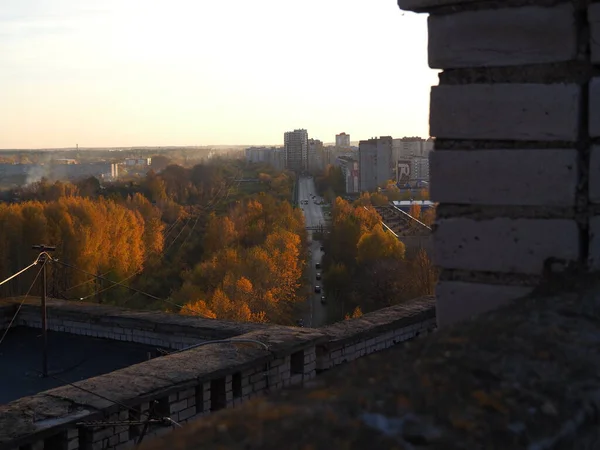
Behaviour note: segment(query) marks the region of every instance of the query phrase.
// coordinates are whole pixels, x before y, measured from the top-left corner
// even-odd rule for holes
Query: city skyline
[[[368,5],[358,1],[305,2],[301,9],[270,0],[259,0],[250,5],[243,2],[200,4],[184,0],[168,3],[109,0],[93,7],[91,2],[63,0],[46,7],[41,1],[8,1],[0,15],[1,34],[0,47],[0,95],[4,100],[0,113],[0,149],[95,147],[244,145],[282,145],[282,130],[307,128],[312,136],[331,143],[342,130],[351,134],[355,141],[375,135],[428,136],[428,102],[430,85],[437,84],[437,72],[429,69],[426,60],[426,18],[401,12],[394,1]],[[296,58],[306,59],[309,70],[300,72],[293,70]],[[306,34],[289,33],[290,23],[307,26]],[[397,42],[406,43],[399,53]]]

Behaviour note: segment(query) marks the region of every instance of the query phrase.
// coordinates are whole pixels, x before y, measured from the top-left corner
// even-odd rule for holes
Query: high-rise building
[[[359,192],[359,162],[356,160],[348,156],[339,156],[336,160],[336,165],[340,167],[343,175],[344,176],[346,192],[348,194],[353,194]]]
[[[419,180],[427,181],[429,178],[429,154],[433,149],[434,140],[432,138],[426,139],[418,137],[406,137],[398,139],[393,139],[393,144],[392,155],[396,174],[395,179],[402,183],[406,182],[405,177],[408,171],[410,181]],[[408,164],[410,166],[410,170],[405,170]],[[404,170],[400,174],[400,168]]]
[[[310,138],[308,141],[308,171],[313,172],[319,170],[320,166],[319,161],[319,157],[323,151],[323,142],[319,140]]]
[[[389,180],[393,177],[392,145],[393,141],[392,137],[386,136],[387,137],[374,138],[367,140],[360,141],[359,146],[359,188],[361,192],[370,191],[376,191],[378,187],[384,187]]]
[[[308,170],[308,134],[306,129],[298,129],[290,132],[285,132],[284,137],[284,154],[285,168],[293,171],[302,172]]]
[[[337,135],[336,134],[336,139],[335,143],[336,147],[343,148],[350,148],[350,135],[345,133],[346,132],[343,132]]]

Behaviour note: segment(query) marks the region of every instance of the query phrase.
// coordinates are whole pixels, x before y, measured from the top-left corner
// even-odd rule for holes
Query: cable
[[[71,290],[86,284],[92,282],[93,280],[94,282],[96,278],[92,278],[88,280],[70,287],[64,290],[63,293],[65,293]],[[109,274],[112,270],[112,269],[108,271],[100,275],[103,276],[103,277]]]
[[[121,282],[117,282],[113,281],[101,276],[96,275],[92,273],[79,268],[70,264],[64,262],[57,259],[52,258],[51,261],[76,270],[89,275],[110,283],[114,285],[118,285],[126,288],[130,290],[144,295],[155,300],[162,301],[170,304],[179,308],[183,307],[169,300],[160,298],[139,290],[126,285]],[[95,293],[79,299],[82,301],[90,297],[98,295]]]
[[[9,281],[18,276],[32,267],[38,264],[39,255],[38,258],[33,263],[16,273],[6,279],[1,282],[0,281],[0,285],[2,285]]]
[[[46,263],[45,261],[40,268],[34,279],[27,292],[21,301],[16,311],[0,339],[0,343],[1,345],[6,336],[13,323],[21,309],[24,303],[36,282]],[[37,259],[34,265],[38,263]]]

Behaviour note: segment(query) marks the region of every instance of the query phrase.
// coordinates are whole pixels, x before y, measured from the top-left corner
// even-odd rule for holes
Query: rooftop
[[[0,348],[0,405],[24,397],[66,384],[62,381],[75,382],[114,371],[149,359],[149,355],[158,356],[156,346],[152,346],[77,335],[52,331],[48,332],[48,373],[56,377],[42,378],[42,339],[40,330],[24,327],[18,327],[10,330]]]

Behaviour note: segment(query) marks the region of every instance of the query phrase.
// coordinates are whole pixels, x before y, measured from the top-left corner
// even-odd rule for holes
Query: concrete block
[[[552,7],[544,7],[530,6],[515,8],[469,11],[446,15],[432,15],[428,17],[429,51],[429,67],[438,69],[474,67],[506,66],[567,61],[576,59],[577,51],[577,31],[573,6],[569,3]]]
[[[413,11],[427,11],[431,9],[436,7],[454,5],[459,4],[465,4],[474,3],[482,0],[414,0],[398,0],[398,4],[401,9]]]
[[[589,198],[592,203],[600,203],[600,146],[593,146],[590,153],[589,181]]]
[[[588,262],[590,269],[595,270],[600,270],[600,216],[590,218],[589,231],[589,238],[590,236]]]
[[[459,282],[440,281],[436,287],[436,311],[438,327],[445,327],[478,314],[495,309],[511,301],[528,295],[534,289],[530,287],[480,284]]]
[[[591,57],[592,63],[596,64],[600,64],[600,3],[594,3],[589,6],[588,11],[588,18],[590,29],[590,41]]]
[[[596,77],[591,80],[589,88],[589,133],[591,137],[600,137],[600,77]]]
[[[573,84],[471,84],[469,85],[444,85],[432,87],[430,111],[430,135],[438,138],[457,139],[547,141],[577,141],[580,114],[579,105],[582,87]]]
[[[438,219],[438,226],[434,234],[434,262],[443,268],[508,273],[541,274],[545,261],[552,257],[567,261],[576,261],[579,256],[579,231],[575,220],[559,219],[518,219],[498,218],[490,220],[475,220],[464,218]]]
[[[567,207],[574,205],[578,180],[578,155],[576,149],[544,149],[542,150],[478,150],[474,151],[448,150],[433,151],[430,155],[431,199],[435,202],[462,204],[545,206]]]

